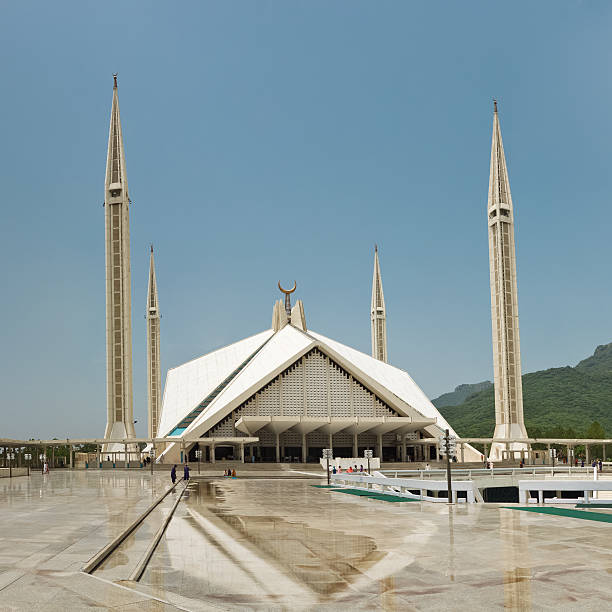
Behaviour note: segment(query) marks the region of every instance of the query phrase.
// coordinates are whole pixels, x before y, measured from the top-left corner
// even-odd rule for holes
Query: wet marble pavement
[[[31,476],[0,480],[0,610],[108,610],[174,610],[178,608],[158,601],[148,595],[81,573],[81,569],[88,560],[142,513],[167,486],[167,474],[155,475],[152,482],[150,475],[139,470],[106,472],[57,470],[48,475],[35,474]]]
[[[340,610],[350,609],[377,610],[515,609],[606,610],[612,597],[612,525],[568,518],[520,512],[493,505],[452,506],[414,502],[396,504],[350,496],[312,487],[312,482],[284,480],[217,480],[192,484],[140,583],[160,595],[172,590],[191,601],[235,609]]]
[[[608,610],[612,596],[612,524],[520,511],[493,505],[448,505],[416,502],[388,503],[312,487],[318,480],[274,479],[211,479],[191,482],[140,583],[126,581],[132,561],[139,556],[168,507],[161,507],[148,526],[128,539],[103,571],[116,582],[80,573],[80,568],[151,503],[167,487],[167,475],[134,472],[54,472],[50,476],[0,480],[0,610],[74,610],[89,609],[164,610],[447,610],[500,609],[523,610]]]

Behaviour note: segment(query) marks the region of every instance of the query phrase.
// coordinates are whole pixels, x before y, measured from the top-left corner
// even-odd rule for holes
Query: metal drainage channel
[[[105,560],[109,558],[118,547],[123,543],[126,538],[142,525],[144,521],[149,515],[178,485],[183,480],[182,478],[170,487],[158,498],[133,522],[110,542],[85,564],[81,571],[88,574],[93,574],[101,565]],[[142,576],[150,559],[163,535],[187,487],[185,486],[181,491],[144,554],[130,575],[129,580],[134,581],[138,581]]]

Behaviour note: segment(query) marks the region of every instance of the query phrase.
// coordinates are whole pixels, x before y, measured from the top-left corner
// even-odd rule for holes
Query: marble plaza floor
[[[168,610],[475,610],[608,610],[612,596],[612,523],[508,509],[511,504],[451,506],[416,502],[392,503],[349,495],[311,486],[321,481],[277,478],[192,480],[140,582],[128,581],[130,572],[170,506],[170,498],[91,576],[79,572],[84,564],[139,514],[167,487],[167,473],[134,472],[56,471],[49,476],[0,480],[0,610],[79,610],[83,609]]]

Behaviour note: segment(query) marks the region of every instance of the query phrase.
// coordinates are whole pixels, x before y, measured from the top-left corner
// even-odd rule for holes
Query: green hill
[[[608,436],[612,431],[612,343],[598,347],[592,356],[582,361],[575,367],[554,368],[522,375],[525,425],[530,435],[565,437],[582,436],[595,420],[599,422]],[[494,429],[494,391],[491,387],[470,396],[461,404],[453,406],[440,406],[440,411],[451,424],[458,434],[467,437],[490,437]]]
[[[453,392],[446,393],[433,400],[432,403],[438,408],[445,406],[455,406],[461,404],[471,396],[492,386],[491,381],[483,381],[483,382],[471,384],[462,384],[456,387]]]

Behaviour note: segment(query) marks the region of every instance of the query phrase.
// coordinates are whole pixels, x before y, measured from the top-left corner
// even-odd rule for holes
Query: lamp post
[[[195,455],[197,459],[198,463],[198,474],[200,474],[200,462],[202,454],[202,452],[200,449],[196,449],[195,451]]]
[[[447,479],[447,495],[448,503],[452,505],[452,490],[451,467],[450,463],[451,459],[455,454],[456,444],[456,437],[449,435],[449,431],[447,428],[444,435],[439,437],[439,452],[446,455]]]
[[[9,478],[12,478],[12,461],[14,458],[14,452],[7,452],[7,455],[9,467]]]
[[[24,456],[24,458],[27,462],[28,476],[30,476],[30,463],[32,456],[30,453],[25,453]]]
[[[333,450],[329,448],[325,448],[327,449],[323,449],[323,458],[326,459],[327,482],[327,485],[330,486],[330,477],[329,462],[333,457]]]
[[[373,451],[371,450],[365,450],[364,453],[364,458],[367,459],[368,475],[371,475],[370,470],[370,461],[373,457]]]

